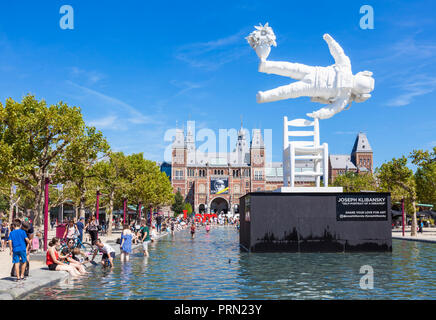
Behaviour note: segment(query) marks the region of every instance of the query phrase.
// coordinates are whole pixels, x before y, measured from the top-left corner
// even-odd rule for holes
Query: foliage
[[[407,165],[408,159],[404,156],[398,159],[393,158],[392,160],[384,164],[379,168],[377,168],[376,173],[381,191],[391,192],[392,198],[392,202],[400,201],[403,196],[405,198],[405,202],[411,210],[408,212],[413,212],[412,227],[412,236],[416,235],[416,185],[413,172]]]
[[[374,177],[371,173],[366,173],[360,174],[353,172],[348,171],[344,174],[337,176],[332,186],[339,187],[343,187],[345,192],[359,192],[363,190],[376,190],[377,186]]]
[[[171,208],[176,216],[182,213],[185,208],[183,197],[180,192],[181,191],[177,191],[176,195],[175,193],[174,201]]]
[[[192,215],[193,211],[192,205],[188,202],[186,204],[185,202],[184,209],[185,210],[187,210],[187,215],[190,216]]]
[[[20,104],[9,97],[4,105],[0,103],[0,170],[8,181],[19,184],[34,194],[35,200],[35,225],[39,226],[42,222],[44,179],[47,177],[51,178],[56,175],[59,167],[55,165],[70,143],[83,132],[84,123],[80,109],[76,107],[70,107],[62,101],[55,105],[47,106],[45,100],[37,101],[33,95],[26,95]]]
[[[433,204],[436,209],[436,147],[434,147],[432,152],[419,150],[414,150],[410,155],[413,164],[417,166],[417,169],[415,173],[415,178],[417,194],[420,203]]]

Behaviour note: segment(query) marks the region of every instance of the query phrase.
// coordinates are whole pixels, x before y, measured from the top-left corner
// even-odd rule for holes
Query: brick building
[[[190,202],[195,212],[213,212],[238,213],[239,198],[249,192],[262,191],[272,191],[283,186],[283,171],[282,162],[267,163],[264,142],[260,129],[253,129],[251,142],[246,140],[246,130],[241,127],[238,132],[236,145],[233,151],[228,153],[220,153],[202,152],[196,148],[193,129],[188,126],[186,135],[183,129],[177,129],[175,138],[172,144],[172,163],[160,162],[161,170],[166,172],[171,181],[174,192],[180,191],[186,202]],[[365,133],[359,133],[350,155],[329,155],[329,182],[334,181],[335,177],[347,171],[364,172],[373,171],[373,154]],[[299,176],[296,182],[296,186],[314,186],[314,178]],[[301,161],[296,164],[296,171],[312,170],[309,161]]]
[[[332,183],[338,175],[343,174],[347,172],[353,172],[362,173],[373,172],[373,151],[370,145],[365,133],[360,132],[357,136],[353,147],[350,155],[329,155],[329,182]]]

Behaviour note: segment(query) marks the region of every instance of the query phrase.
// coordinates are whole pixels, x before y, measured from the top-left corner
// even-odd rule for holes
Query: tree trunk
[[[36,190],[35,197],[35,207],[34,211],[35,213],[34,222],[34,226],[39,227],[41,227],[43,223],[43,219],[44,201],[44,188],[43,179],[41,179],[38,183]]]
[[[109,206],[108,213],[107,215],[109,220],[107,230],[107,235],[110,236],[112,235],[112,230],[113,224],[112,219],[113,221],[113,210],[114,196],[115,192],[113,191],[111,191],[109,195]]]
[[[411,236],[417,236],[417,218],[416,211],[415,200],[412,201],[413,210],[413,214],[411,230]]]
[[[81,192],[80,201],[80,217],[85,217],[85,210],[86,196],[84,191]]]
[[[9,220],[8,218],[9,225],[11,225],[13,220],[13,216],[14,204],[13,199],[14,195],[13,190],[13,185],[11,185],[10,195],[9,204]]]

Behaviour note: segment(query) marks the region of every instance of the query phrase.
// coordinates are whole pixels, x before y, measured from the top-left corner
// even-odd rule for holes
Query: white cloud
[[[180,47],[176,50],[176,58],[187,63],[191,66],[208,70],[217,70],[220,66],[238,59],[249,52],[244,36],[248,33],[246,30],[242,30],[237,33],[224,38],[205,42],[187,44]]]
[[[90,126],[93,126],[99,129],[106,129],[111,128],[118,127],[116,124],[117,117],[113,115],[94,120],[91,120],[89,123]]]
[[[403,93],[394,98],[390,100],[385,104],[388,106],[397,107],[409,105],[415,97],[418,97],[436,91],[436,77],[432,77],[425,75],[418,75],[413,78],[409,78],[402,84],[397,86]]]
[[[82,81],[88,83],[86,84],[92,85],[96,83],[105,78],[105,77],[106,76],[99,72],[95,71],[88,71],[74,66],[74,67],[69,68],[71,76],[76,79],[82,80]]]
[[[152,124],[161,125],[162,121],[149,116],[144,115],[134,107],[116,98],[110,96],[89,88],[82,86],[70,81],[66,82],[88,94],[92,95],[102,100],[106,103],[110,105],[114,106],[120,109],[125,112],[126,110],[129,114],[131,116],[127,118],[127,122],[128,121],[135,124]]]

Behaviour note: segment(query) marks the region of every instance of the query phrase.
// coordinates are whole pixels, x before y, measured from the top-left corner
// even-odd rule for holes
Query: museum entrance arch
[[[204,204],[200,204],[198,210],[200,214],[202,214],[206,213],[206,208]]]
[[[224,214],[227,214],[229,210],[229,206],[227,200],[226,200],[223,198],[218,197],[218,198],[213,199],[210,205],[210,212],[213,213],[219,214],[222,212],[224,212]]]

